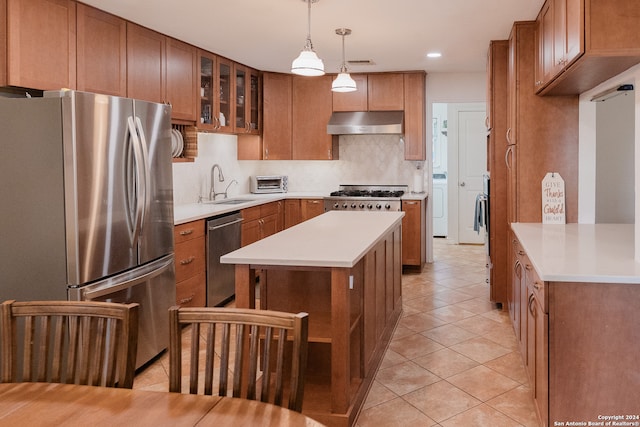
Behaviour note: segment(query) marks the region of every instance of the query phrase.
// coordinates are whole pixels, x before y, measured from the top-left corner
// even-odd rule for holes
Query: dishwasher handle
[[[236,219],[236,220],[221,224],[217,225],[209,226],[208,230],[214,230],[229,226],[234,224],[242,222],[243,220],[241,217],[240,219]]]

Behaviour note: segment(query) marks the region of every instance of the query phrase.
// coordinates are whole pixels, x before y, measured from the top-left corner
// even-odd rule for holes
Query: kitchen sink
[[[212,204],[233,205],[245,203],[254,201],[256,199],[223,199],[225,200],[212,201],[204,202],[202,203]]]

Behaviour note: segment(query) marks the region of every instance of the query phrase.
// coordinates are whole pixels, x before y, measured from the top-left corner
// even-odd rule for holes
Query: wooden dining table
[[[0,383],[0,426],[91,426],[120,426],[133,425],[137,427],[180,426],[262,426],[267,427],[296,426],[322,426],[324,425],[302,414],[276,405],[239,398],[198,395],[164,392],[50,383],[26,383]]]

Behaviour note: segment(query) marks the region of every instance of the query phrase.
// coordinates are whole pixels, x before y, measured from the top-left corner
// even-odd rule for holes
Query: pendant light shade
[[[311,38],[311,3],[314,3],[320,0],[305,0],[308,4],[308,31],[305,45],[299,56],[293,60],[291,68],[292,73],[305,76],[320,76],[325,74],[323,61],[319,58],[313,49]]]
[[[348,74],[346,65],[345,56],[344,37],[352,32],[350,29],[340,28],[335,30],[338,35],[342,36],[342,62],[340,72],[336,78],[332,83],[332,91],[337,92],[351,92],[357,89],[355,81],[351,78],[350,74]]]

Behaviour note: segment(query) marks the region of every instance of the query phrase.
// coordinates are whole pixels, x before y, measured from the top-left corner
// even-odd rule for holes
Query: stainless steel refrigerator
[[[140,304],[139,340],[136,367],[140,367],[168,346],[168,308],[175,303],[175,276],[173,260],[173,211],[170,106],[110,96],[74,91],[45,92],[43,98],[17,99],[0,98],[0,300],[88,300],[122,302],[136,302]]]

